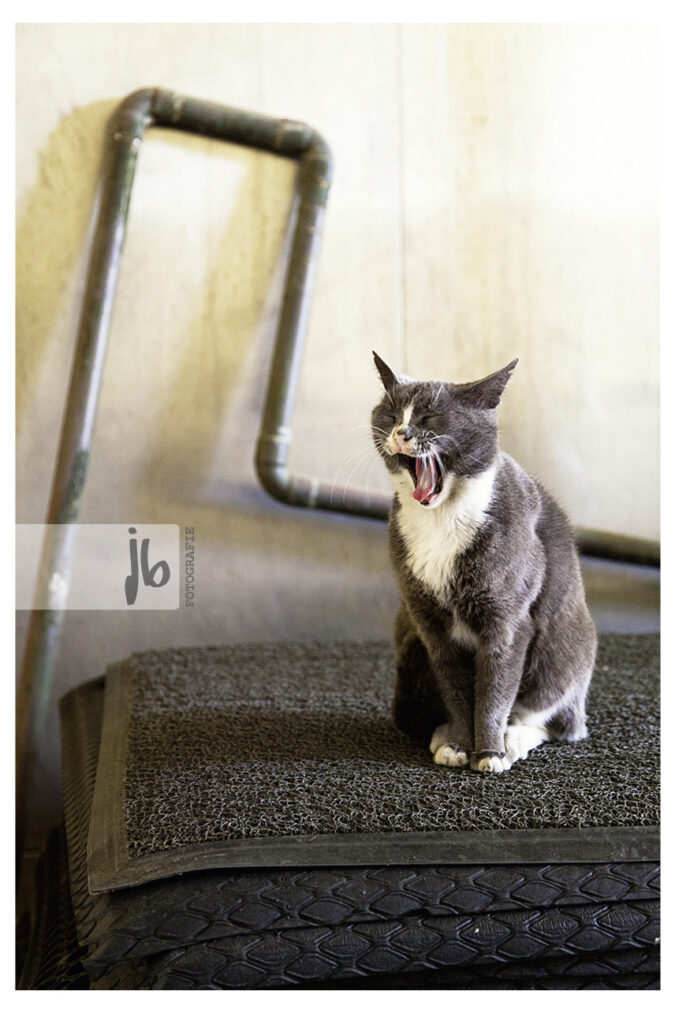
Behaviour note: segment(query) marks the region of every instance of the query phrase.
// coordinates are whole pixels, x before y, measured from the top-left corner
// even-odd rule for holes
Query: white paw
[[[464,767],[468,762],[468,754],[450,741],[450,723],[445,723],[435,729],[429,747],[435,763],[450,767]]]
[[[508,757],[504,757],[497,755],[487,755],[478,759],[472,766],[475,770],[485,773],[499,774],[507,770],[511,767],[511,763]]]
[[[429,747],[431,753],[435,754],[438,748],[450,742],[450,723],[446,723],[436,728],[432,736]]]
[[[464,767],[468,762],[468,757],[465,751],[461,750],[449,745],[442,745],[435,750],[433,759],[436,764],[452,767]]]
[[[512,763],[520,759],[525,759],[530,751],[550,738],[548,732],[544,727],[522,724],[516,724],[507,727],[505,738],[506,753]]]

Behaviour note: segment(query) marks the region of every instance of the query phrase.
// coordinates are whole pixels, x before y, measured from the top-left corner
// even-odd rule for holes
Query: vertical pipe
[[[286,275],[283,300],[268,381],[262,425],[257,447],[256,464],[262,484],[280,500],[288,500],[288,492],[292,479],[286,468],[292,432],[291,424],[302,361],[307,323],[331,173],[330,160],[326,151],[314,146],[302,156],[298,181],[297,217]],[[299,493],[306,489],[296,482],[293,493]]]
[[[70,529],[48,532],[41,558],[36,607],[31,614],[16,703],[17,811],[17,836],[20,848],[25,826],[26,802],[31,780],[30,776],[48,712],[55,658],[65,612],[50,594],[67,591],[73,533],[77,524],[101,382],[113,300],[120,264],[137,156],[148,119],[153,93],[136,94],[134,103],[122,104],[111,121],[101,194],[63,423],[47,516],[48,524],[70,524]]]

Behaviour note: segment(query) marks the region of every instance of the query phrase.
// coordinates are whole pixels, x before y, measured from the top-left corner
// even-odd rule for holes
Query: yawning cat
[[[593,668],[597,643],[595,627],[588,610],[572,530],[564,513],[544,488],[498,447],[497,406],[517,360],[482,380],[464,384],[413,380],[390,369],[376,353],[372,353],[386,393],[371,414],[374,440],[396,487],[390,517],[390,545],[402,597],[395,630],[397,672],[394,717],[400,729],[429,741],[435,763],[453,767],[468,765],[482,772],[501,772],[548,739],[579,740],[586,736],[585,700]]]

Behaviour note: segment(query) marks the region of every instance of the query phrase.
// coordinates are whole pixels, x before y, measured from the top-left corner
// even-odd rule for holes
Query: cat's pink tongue
[[[417,485],[413,493],[413,497],[418,501],[422,502],[429,498],[435,489],[437,482],[436,462],[435,458],[431,458],[427,459],[417,458],[415,466]]]

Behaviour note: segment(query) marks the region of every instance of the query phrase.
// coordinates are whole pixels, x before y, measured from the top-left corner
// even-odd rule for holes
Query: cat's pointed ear
[[[405,375],[394,371],[381,359],[377,353],[373,351],[374,361],[383,385],[386,392],[389,393],[399,384],[410,382],[411,379]]]
[[[480,380],[464,384],[458,386],[458,393],[462,400],[478,408],[489,409],[495,408],[499,403],[505,387],[518,361],[517,357],[500,370]]]

